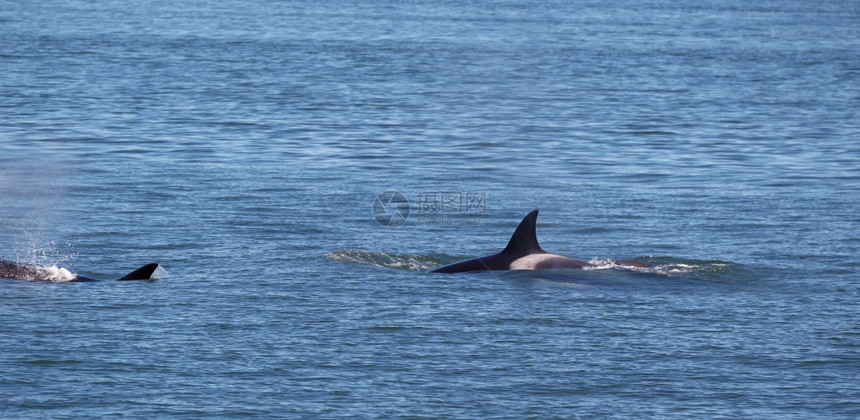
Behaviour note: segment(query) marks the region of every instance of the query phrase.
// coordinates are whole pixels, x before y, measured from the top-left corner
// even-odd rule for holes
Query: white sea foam
[[[599,259],[598,257],[594,257],[588,261],[589,266],[582,267],[586,270],[601,270],[615,268],[619,266],[614,260],[610,259]]]
[[[608,258],[602,259],[595,257],[587,262],[591,265],[583,267],[584,270],[595,270],[618,269],[622,269],[630,271],[645,272],[655,272],[654,267],[638,267],[625,264],[621,264],[614,260]]]
[[[67,282],[75,280],[77,276],[69,271],[67,269],[55,266],[50,266],[48,267],[38,267],[38,271],[42,274],[39,278],[34,278],[29,280],[39,280],[55,282]]]

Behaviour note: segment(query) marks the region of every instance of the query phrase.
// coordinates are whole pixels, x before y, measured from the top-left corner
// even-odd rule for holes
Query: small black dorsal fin
[[[150,280],[154,272],[160,266],[156,263],[150,263],[139,268],[119,279],[119,281],[140,280]]]
[[[513,234],[507,246],[502,252],[511,254],[520,255],[545,252],[539,245],[536,238],[536,221],[539,210],[534,210],[525,216]]]

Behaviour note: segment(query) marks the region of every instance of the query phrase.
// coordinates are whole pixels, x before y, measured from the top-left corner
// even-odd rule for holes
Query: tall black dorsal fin
[[[507,246],[502,252],[520,255],[545,252],[539,245],[536,238],[536,219],[538,214],[538,210],[533,210],[523,219],[513,234]]]

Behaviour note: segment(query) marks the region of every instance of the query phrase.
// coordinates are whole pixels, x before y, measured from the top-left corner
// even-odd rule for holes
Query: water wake
[[[428,271],[440,265],[441,261],[432,257],[417,255],[400,255],[388,253],[373,252],[355,249],[338,249],[324,255],[326,257],[336,261],[354,263],[370,266],[394,268],[399,269],[415,271]]]
[[[727,271],[732,265],[724,261],[701,260],[675,260],[671,258],[664,257],[658,258],[650,257],[646,258],[642,261],[652,265],[648,267],[634,267],[622,264],[610,259],[600,259],[596,257],[587,262],[593,266],[583,268],[586,270],[600,270],[617,269],[659,275],[669,277],[677,277],[694,276],[700,274],[719,273]]]

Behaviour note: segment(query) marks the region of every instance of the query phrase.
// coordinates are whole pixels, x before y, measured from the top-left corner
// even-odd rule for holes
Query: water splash
[[[161,280],[166,278],[170,276],[169,275],[168,270],[164,269],[160,264],[152,274],[150,278],[153,280]]]
[[[63,173],[64,165],[45,156],[41,156],[36,160],[14,161],[5,163],[0,176],[0,236],[3,240],[3,247],[0,256],[45,269],[49,269],[70,260],[75,256],[72,243],[66,243],[65,248],[52,240],[57,236],[56,228],[59,215],[57,206],[65,197],[67,177]]]
[[[5,264],[18,267],[12,268],[15,273],[13,278],[29,281],[65,282],[74,281],[77,276],[66,269],[55,266],[46,266],[28,265],[18,266],[14,263],[3,263]]]
[[[37,280],[40,280],[54,282],[67,282],[74,281],[78,277],[67,269],[63,268],[54,265],[47,267],[36,267],[42,272],[43,276]]]

